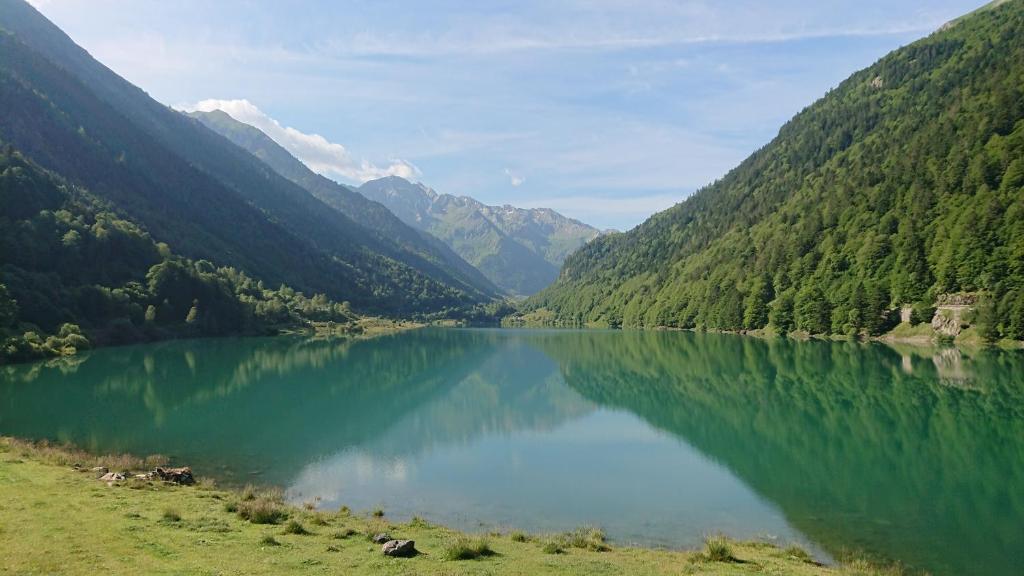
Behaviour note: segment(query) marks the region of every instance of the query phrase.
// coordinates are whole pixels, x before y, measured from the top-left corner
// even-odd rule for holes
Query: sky
[[[165,104],[181,109],[222,109],[238,119],[258,126],[320,173],[349,185],[392,174],[423,182],[439,192],[471,196],[486,203],[551,208],[598,227],[626,230],[715,180],[774,137],[783,123],[857,70],[982,4],[985,0],[672,0],[314,1],[264,2],[253,0],[31,0],[36,7],[100,61]]]

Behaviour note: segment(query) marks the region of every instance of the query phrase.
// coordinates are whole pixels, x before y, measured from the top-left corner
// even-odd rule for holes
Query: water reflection
[[[385,506],[391,513],[418,514],[467,527],[484,524],[556,530],[594,521],[622,540],[675,545],[695,543],[708,530],[722,529],[738,536],[769,535],[783,542],[808,538],[829,553],[857,547],[939,573],[1011,574],[1024,560],[1024,354],[999,352],[975,353],[852,343],[768,341],[733,336],[678,333],[463,330],[424,330],[366,341],[313,341],[289,338],[195,341],[101,350],[73,360],[0,368],[0,433],[74,441],[95,450],[167,453],[230,482],[262,481],[285,485],[297,501],[319,496],[326,505]]]

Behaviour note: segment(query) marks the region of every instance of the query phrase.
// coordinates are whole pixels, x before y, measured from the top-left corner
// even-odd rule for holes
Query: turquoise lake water
[[[364,510],[381,507],[393,518],[422,517],[468,530],[512,529],[556,532],[589,523],[603,527],[615,542],[667,547],[696,547],[709,532],[804,545],[825,561],[854,549],[938,574],[1021,574],[1024,566],[1024,352],[973,352],[842,342],[769,341],[739,336],[668,332],[423,329],[364,341],[314,340],[291,337],[181,341],[99,350],[72,359],[0,368],[0,434],[70,441],[94,451],[165,454],[227,484],[264,483],[284,486],[291,501]]]

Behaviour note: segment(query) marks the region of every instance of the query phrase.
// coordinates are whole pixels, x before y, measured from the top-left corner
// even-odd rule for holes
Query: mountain
[[[602,236],[568,258],[556,284],[526,303],[527,313],[554,323],[740,330],[772,327],[782,332],[877,334],[892,326],[895,306],[915,306],[915,321],[930,319],[930,308],[938,295],[963,291],[982,293],[977,320],[985,338],[1024,337],[1024,65],[1024,2],[1014,0],[979,11],[890,54],[852,76],[783,126],[776,137],[721,179],[627,233]]]
[[[367,239],[372,239],[377,248],[394,258],[416,264],[421,269],[427,269],[437,274],[444,274],[465,288],[490,296],[498,296],[498,289],[475,268],[460,257],[445,244],[429,234],[407,225],[382,205],[369,199],[345,186],[314,172],[259,129],[236,120],[222,110],[208,112],[193,112],[189,114],[210,129],[220,134],[260,159],[281,176],[300,186],[322,202],[346,215],[364,227]]]
[[[259,159],[198,122],[159,103],[99,63],[29,5],[21,0],[0,1],[0,87],[0,139],[43,168],[92,193],[121,217],[136,224],[157,241],[173,244],[183,257],[233,267],[273,286],[285,284],[308,294],[321,293],[334,300],[350,302],[356,309],[393,316],[438,315],[490,301],[491,291],[441,259],[401,247],[400,241],[383,243],[378,234],[271,169]]]
[[[108,203],[31,161],[6,144],[0,152],[0,279],[0,363],[73,353],[93,345],[119,344],[175,337],[213,336],[231,334],[266,334],[315,322],[330,323],[331,329],[358,330],[358,317],[343,303],[332,302],[321,295],[310,298],[284,285],[273,290],[235,268],[215,266],[207,260],[194,261],[176,254],[168,244],[156,241],[140,226],[120,214]]]
[[[367,182],[358,188],[359,193],[385,206],[406,223],[441,239],[463,258],[475,266],[489,279],[507,292],[517,295],[530,295],[542,289],[555,280],[562,262],[571,252],[600,235],[600,231],[578,221],[565,217],[550,209],[522,209],[509,206],[487,206],[469,197],[440,194],[422,184],[414,184],[402,178],[393,176]]]

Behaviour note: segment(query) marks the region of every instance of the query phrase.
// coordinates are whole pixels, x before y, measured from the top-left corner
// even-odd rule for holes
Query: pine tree
[[[770,278],[766,275],[762,275],[760,278],[756,279],[746,300],[743,318],[743,328],[750,330],[759,329],[764,327],[768,324],[769,318],[769,303],[772,299],[772,283]]]

